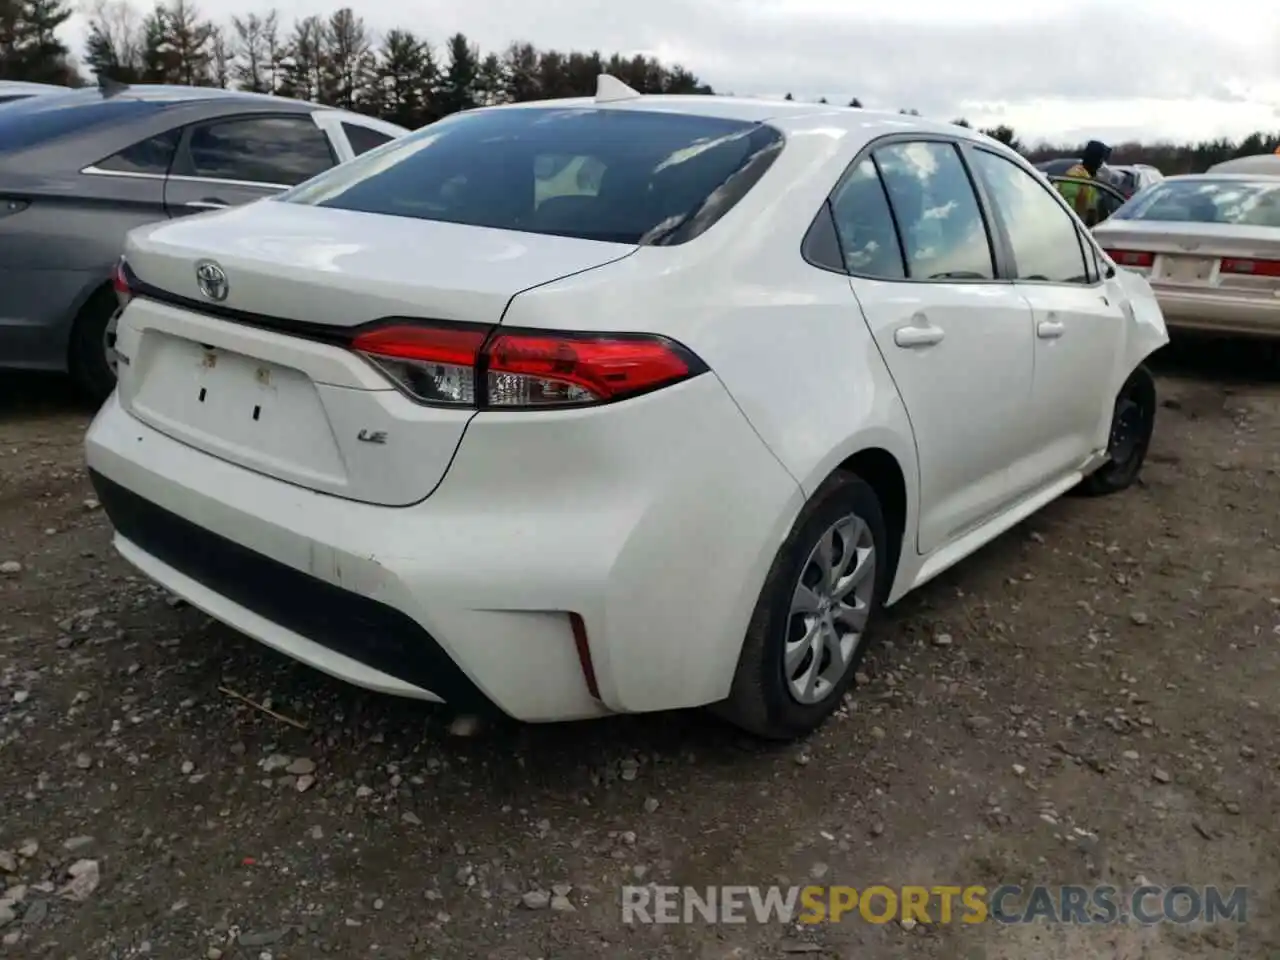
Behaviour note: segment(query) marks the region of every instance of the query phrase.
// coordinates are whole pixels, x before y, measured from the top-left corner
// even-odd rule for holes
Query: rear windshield
[[[28,97],[6,104],[0,112],[0,153],[44,144],[66,135],[99,125],[129,119],[158,109],[161,104],[134,100],[106,100],[95,90],[86,93],[54,94]]]
[[[340,166],[278,197],[282,201],[364,212],[630,244],[676,244],[703,232],[740,200],[774,160],[783,143],[782,134],[766,125],[717,118],[636,110],[581,108],[514,108],[453,115],[377,151]]]
[[[1112,219],[1206,223],[1248,226],[1280,227],[1280,179],[1238,180],[1216,179],[1206,177],[1186,180],[1166,180],[1152,186],[1114,214]]]

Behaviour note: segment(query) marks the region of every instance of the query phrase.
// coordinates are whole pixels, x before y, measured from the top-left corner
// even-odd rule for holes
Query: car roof
[[[60,102],[84,102],[121,100],[176,104],[212,101],[245,100],[256,103],[273,104],[285,109],[317,109],[318,105],[304,101],[258,93],[212,87],[202,87],[160,84],[133,84],[107,88],[93,87],[68,90],[60,95]]]
[[[70,92],[73,88],[52,84],[23,81],[0,80],[0,92],[12,93],[17,92],[29,92],[33,94],[59,92]]]
[[[1211,168],[1208,172],[1201,173],[1185,174],[1166,176],[1161,183],[1172,183],[1188,181],[1203,181],[1207,180],[1235,182],[1280,182],[1280,170],[1267,173],[1262,172],[1254,173],[1218,171]]]
[[[867,131],[882,126],[883,132],[906,131],[926,132],[967,137],[976,140],[990,139],[977,132],[954,124],[902,113],[776,99],[687,94],[648,94],[633,99],[602,102],[590,97],[584,97],[531,101],[480,108],[485,111],[539,108],[590,108],[651,111],[779,124],[791,122],[804,125],[804,121],[816,121],[845,130]]]

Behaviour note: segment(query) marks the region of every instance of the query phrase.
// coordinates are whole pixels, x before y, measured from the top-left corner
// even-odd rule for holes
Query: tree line
[[[79,86],[92,79],[228,87],[313,101],[374,115],[412,129],[460,110],[504,102],[591,95],[599,73],[610,73],[643,93],[689,93],[711,95],[717,92],[684,66],[663,64],[651,57],[538,49],[526,42],[513,42],[503,50],[484,52],[460,31],[447,38],[441,49],[412,29],[394,28],[378,36],[351,7],[342,7],[327,17],[307,16],[285,24],[274,9],[217,22],[204,16],[193,0],[161,0],[146,10],[127,0],[91,0],[88,9],[88,39],[80,59],[92,75],[85,78],[58,32],[73,13],[69,0],[0,0],[0,78]],[[1114,145],[1112,163],[1150,163],[1168,174],[1198,172],[1222,160],[1276,150],[1280,134],[1259,131],[1238,141],[1223,139],[1185,144],[1128,142]],[[983,130],[1035,161],[1080,154],[1082,144],[1026,145],[1008,125]],[[863,108],[856,96],[843,106]],[[919,115],[919,111],[904,107],[902,114]]]

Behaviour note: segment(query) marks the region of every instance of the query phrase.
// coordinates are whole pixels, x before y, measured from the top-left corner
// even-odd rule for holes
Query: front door
[[[308,114],[276,115],[233,115],[192,125],[185,130],[165,190],[165,203],[172,217],[242,204],[275,195],[329,168],[338,162],[329,139]]]
[[[1100,274],[1091,240],[1063,202],[1043,181],[1007,158],[979,147],[970,151],[972,166],[987,186],[996,213],[1008,237],[1017,289],[1033,310],[1035,329],[1034,391],[1030,412],[1041,428],[1041,440],[1031,459],[1015,465],[1014,485],[1026,492],[1079,468],[1105,441],[1114,399],[1112,390],[1124,341],[1127,320],[1118,297]]]
[[[918,551],[926,555],[1000,512],[1010,501],[1008,465],[1024,455],[1029,441],[1022,421],[1032,390],[1033,327],[1027,302],[1010,284],[996,282],[992,243],[971,182],[954,143],[942,139],[889,142],[852,170],[833,199],[833,209],[855,295],[904,402],[915,435],[920,476]]]

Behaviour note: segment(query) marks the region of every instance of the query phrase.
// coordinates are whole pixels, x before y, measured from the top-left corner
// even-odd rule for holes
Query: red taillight
[[[705,369],[701,362],[682,346],[661,336],[554,332],[495,329],[465,325],[405,324],[380,327],[357,335],[349,346],[370,360],[406,392],[427,403],[471,407],[509,409],[591,405],[622,399],[678,382]]]
[[[1280,278],[1280,261],[1237,258],[1222,258],[1219,272],[1240,275],[1248,275],[1264,277]]]
[[[1126,250],[1115,250],[1107,249],[1105,253],[1117,264],[1123,266],[1148,268],[1153,266],[1155,255],[1149,252]]]
[[[132,298],[133,294],[125,261],[122,259],[117,262],[112,274],[112,283],[114,291],[122,308]]]

